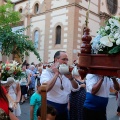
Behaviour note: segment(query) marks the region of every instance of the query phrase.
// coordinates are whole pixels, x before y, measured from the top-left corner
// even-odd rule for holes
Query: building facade
[[[81,39],[83,34],[83,28],[85,27],[86,13],[87,9],[88,11],[88,0],[11,0],[15,5],[14,9],[22,14],[21,24],[17,27],[22,26],[27,27],[25,26],[31,25],[31,27],[24,33],[28,35],[29,35],[41,57],[43,63],[44,62],[52,62],[54,53],[59,50],[65,51],[68,53],[69,59],[69,64],[71,64],[74,60],[78,59],[78,53],[80,52],[80,48],[82,41]],[[93,38],[96,34],[96,32],[100,27],[102,25],[104,25],[105,20],[109,18],[110,16],[114,15],[119,16],[120,14],[120,1],[118,0],[91,0],[90,6],[89,17],[89,22],[88,26],[90,29],[90,34]],[[32,62],[39,63],[39,62],[33,53],[30,53],[30,56],[26,58],[30,64]],[[4,4],[5,1],[3,0],[0,4]]]

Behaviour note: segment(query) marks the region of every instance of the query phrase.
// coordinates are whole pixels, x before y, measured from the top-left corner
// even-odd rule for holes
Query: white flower
[[[110,29],[109,25],[108,27],[107,25],[105,28],[106,31]]]
[[[108,36],[108,39],[112,42],[114,43],[115,41],[115,39],[111,37]]]
[[[103,26],[98,30],[97,34],[98,33],[94,40],[92,42],[92,49],[93,53],[101,53],[105,54],[103,53],[107,54],[105,53],[110,54],[108,53],[112,54],[117,52],[113,49],[113,48],[117,46],[117,44],[120,48],[120,17],[116,16],[113,16],[113,17],[106,21],[106,24],[104,28]],[[112,48],[113,50],[112,52],[113,53],[109,52]],[[117,53],[120,52],[119,48],[118,50]],[[97,36],[101,36],[102,37],[97,37]],[[109,46],[109,50],[108,48]]]
[[[101,38],[100,41],[103,45],[110,47],[114,46],[113,45],[112,41],[111,43],[112,39],[110,38],[108,37],[110,36],[105,36]]]
[[[115,20],[111,18],[110,17],[109,22],[111,25],[114,24],[113,20]]]
[[[120,27],[120,22],[119,21],[114,19],[114,24],[118,27]]]
[[[113,24],[111,24],[111,31],[113,29],[115,25]]]
[[[116,45],[120,45],[120,38],[116,41]]]
[[[113,38],[115,36],[111,33],[110,32],[109,37]]]
[[[18,63],[14,60],[12,64],[16,66],[19,64],[20,63]]]
[[[119,35],[119,33],[116,33],[114,36],[115,39],[117,39]]]

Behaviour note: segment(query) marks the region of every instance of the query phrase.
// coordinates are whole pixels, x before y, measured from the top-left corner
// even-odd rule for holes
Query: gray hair
[[[35,68],[35,66],[34,65],[30,65],[30,69]]]

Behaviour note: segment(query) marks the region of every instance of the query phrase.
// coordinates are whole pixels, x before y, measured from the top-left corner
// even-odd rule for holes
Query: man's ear
[[[58,58],[56,58],[55,57],[54,62],[56,62]]]
[[[41,120],[41,118],[42,117],[38,116],[38,120]]]

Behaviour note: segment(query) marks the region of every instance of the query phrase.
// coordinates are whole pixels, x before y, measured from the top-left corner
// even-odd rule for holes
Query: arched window
[[[34,9],[35,14],[37,14],[39,11],[39,5],[40,4],[36,3]]]
[[[39,31],[37,29],[34,33],[34,45],[36,49],[38,49],[39,41]]]
[[[58,25],[56,28],[56,44],[61,44],[61,26]]]
[[[20,7],[19,12],[22,13],[22,8],[21,9]]]
[[[118,5],[118,0],[107,0],[107,6],[110,13],[111,14],[116,14]]]

